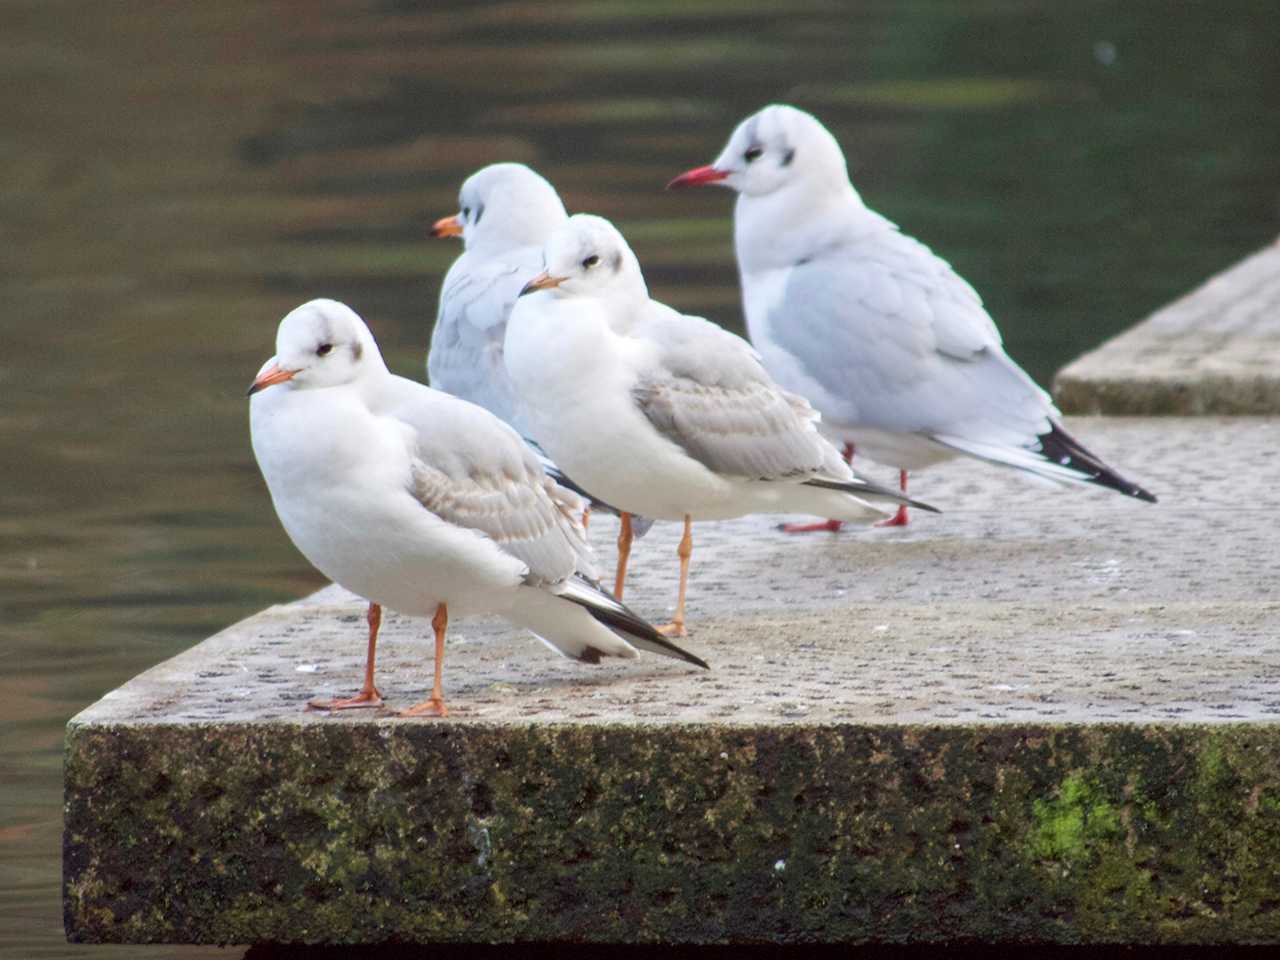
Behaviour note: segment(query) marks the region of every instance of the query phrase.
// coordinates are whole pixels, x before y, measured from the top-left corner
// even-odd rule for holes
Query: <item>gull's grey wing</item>
[[[815,383],[826,395],[819,405],[828,420],[901,432],[970,437],[984,442],[1025,444],[1048,427],[1048,419],[1056,414],[1047,395],[1004,352],[998,330],[970,286],[919,242],[904,236],[884,220],[885,227],[823,250],[791,268],[779,298],[768,306],[767,326],[771,367],[778,349],[793,358],[785,367]],[[786,387],[802,390],[801,384],[783,376]]]
[[[589,546],[580,522],[584,503],[576,494],[557,485],[543,471],[536,456],[515,431],[482,408],[435,391],[426,403],[420,390],[408,391],[394,383],[388,391],[402,391],[406,403],[396,403],[396,396],[387,396],[387,411],[402,421],[414,434],[416,448],[411,470],[410,491],[425,507],[449,523],[479,532],[528,566],[530,582],[559,583],[576,572],[596,576]],[[412,383],[395,378],[401,385]]]
[[[542,255],[535,248],[524,248],[493,258],[482,258],[466,252],[451,267],[442,286],[437,316],[427,360],[428,377],[432,386],[482,406],[507,422],[515,422],[517,414],[515,393],[503,364],[503,348],[507,319],[523,284],[539,270]]]
[[[835,449],[816,432],[817,414],[804,399],[781,389],[767,375],[754,351],[745,341],[701,318],[682,316],[657,305],[644,324],[644,332],[658,347],[657,359],[641,375],[631,391],[638,408],[659,432],[713,472],[750,479],[771,479],[829,474],[842,477],[849,473]]]

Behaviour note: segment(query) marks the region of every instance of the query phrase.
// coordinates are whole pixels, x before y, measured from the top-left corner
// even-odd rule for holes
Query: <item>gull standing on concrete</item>
[[[730,518],[756,512],[803,512],[857,519],[884,514],[859,498],[870,497],[902,503],[906,498],[857,477],[816,428],[817,415],[803,398],[783,391],[769,378],[750,344],[704,319],[682,314],[649,298],[639,264],[620,233],[604,218],[579,214],[549,238],[544,251],[545,271],[528,281],[508,323],[505,360],[534,436],[565,469],[624,510],[685,523],[679,548],[680,584],[675,617],[666,632],[683,637],[692,521]],[[614,595],[622,596],[629,543],[621,545]]]
[[[462,237],[464,250],[451,266],[443,282],[427,360],[430,386],[484,407],[529,439],[503,359],[503,347],[508,316],[526,280],[541,268],[543,243],[569,217],[557,192],[545,178],[523,164],[506,162],[485,166],[464,181],[459,194],[459,213],[436,220],[431,232],[434,237]],[[556,482],[588,498],[596,509],[619,513],[578,486],[535,444],[544,469]],[[635,535],[642,536],[653,522],[645,518],[634,518]]]
[[[275,355],[261,369],[249,390],[253,449],[283,527],[304,556],[326,576],[369,601],[369,637],[364,685],[354,697],[314,705],[330,709],[381,705],[373,674],[376,643],[382,605],[410,615],[430,616],[435,636],[435,675],[431,697],[403,714],[446,716],[441,680],[448,614],[492,611],[531,631],[563,655],[595,664],[602,656],[635,657],[637,647],[706,667],[705,662],[673,645],[631,611],[595,586],[589,548],[577,519],[582,501],[545,476],[536,458],[514,430],[482,408],[389,372],[367,327],[351,309],[332,300],[314,300],[293,310],[279,324]]]
[[[821,428],[852,457],[854,450],[900,469],[900,488],[906,491],[908,472],[961,454],[1013,467],[1053,481],[1091,483],[1154,503],[1154,495],[1118,474],[1066,432],[1051,398],[1005,353],[998,330],[975,291],[941,259],[864,204],[849,180],[844,156],[834,137],[810,114],[786,105],[771,105],[740,123],[713,164],[686,172],[669,183],[673,187],[720,183],[738,192],[733,230],[748,332],[766,367],[782,386],[806,397],[822,415]],[[794,529],[840,529],[837,520]],[[892,523],[905,525],[908,513],[902,507]]]

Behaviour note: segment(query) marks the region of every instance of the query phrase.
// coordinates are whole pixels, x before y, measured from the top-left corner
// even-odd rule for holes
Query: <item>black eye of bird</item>
[[[317,356],[323,357],[327,355],[333,350],[333,343],[323,343],[317,347],[316,352],[315,350]]]
[[[581,263],[584,268],[588,269],[596,265],[599,261],[599,256],[594,254],[585,258]]]
[[[758,146],[754,146],[745,151],[744,155],[743,155],[746,162],[750,164],[761,156],[763,152],[762,148]]]
[[[462,215],[464,219],[468,218],[470,215],[470,207],[462,207]]]

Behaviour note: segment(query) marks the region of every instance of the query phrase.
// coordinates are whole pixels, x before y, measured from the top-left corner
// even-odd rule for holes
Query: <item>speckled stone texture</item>
[[[329,716],[303,710],[307,698],[354,692],[364,656],[363,605],[337,587],[254,616],[135,679],[74,718],[68,730],[64,906],[69,937],[84,942],[817,941],[1278,942],[1280,931],[1280,477],[1276,419],[1071,420],[1083,441],[1162,497],[1155,507],[1102,491],[1051,488],[973,461],[921,473],[911,489],[947,511],[900,528],[788,537],[764,516],[695,528],[688,646],[712,663],[709,673],[655,656],[591,667],[562,660],[532,639],[490,618],[459,618],[452,626],[444,673],[450,720],[400,720],[389,710]],[[388,614],[380,647],[379,685],[393,708],[421,700],[431,681],[431,631],[425,622]],[[636,547],[628,598],[641,613],[661,620],[674,600],[678,528],[662,523]],[[592,534],[607,563],[612,526],[599,517]]]
[[[1054,393],[1059,406],[1067,413],[1133,415],[1260,415],[1280,413],[1280,245],[1273,244],[1211,278],[1200,287],[1065,367],[1055,378]]]

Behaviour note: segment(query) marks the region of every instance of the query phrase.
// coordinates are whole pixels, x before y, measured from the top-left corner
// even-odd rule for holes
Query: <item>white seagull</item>
[[[492,611],[531,631],[562,655],[595,664],[602,656],[636,657],[637,647],[706,667],[705,662],[675,646],[594,583],[590,552],[577,518],[582,501],[550,480],[516,432],[484,409],[389,372],[366,325],[344,304],[324,299],[307,302],[284,317],[277,333],[276,354],[262,367],[249,390],[252,446],[282,525],[302,554],[326,576],[369,601],[368,649],[364,685],[354,697],[312,705],[329,709],[381,705],[374,679],[374,658],[381,605],[410,615],[430,616],[435,635],[435,677],[431,697],[403,714],[446,716],[441,677],[448,614]]]
[[[1055,481],[1097,484],[1152,503],[1157,498],[1105,464],[1064,430],[1052,400],[1004,351],[999,332],[972,287],[924,245],[899,231],[895,224],[865,206],[849,180],[844,155],[835,139],[814,116],[790,106],[770,105],[740,123],[714,163],[677,176],[669,187],[719,184],[737,191],[734,234],[748,332],[769,371],[783,387],[805,396],[822,415],[822,429],[852,457],[854,450],[900,469],[900,487],[905,493],[908,472],[961,454],[1012,467]],[[836,521],[792,529],[839,529]],[[904,507],[892,523],[908,522]]]
[[[462,237],[464,251],[451,266],[442,282],[438,310],[427,359],[427,368],[430,385],[485,408],[523,433],[514,392],[503,362],[503,343],[509,314],[526,280],[541,269],[543,245],[549,235],[569,218],[562,201],[550,183],[530,168],[520,163],[495,163],[478,170],[464,181],[459,194],[459,213],[436,220],[431,231],[434,237]]]
[[[626,511],[685,523],[680,548],[680,585],[675,617],[666,632],[682,636],[692,521],[722,519],[758,512],[799,512],[857,519],[884,513],[859,498],[868,496],[901,504],[906,498],[857,477],[816,428],[818,416],[804,399],[781,389],[770,379],[748,343],[702,318],[684,315],[650,298],[637,260],[619,232],[603,218],[578,214],[548,239],[544,253],[545,271],[529,281],[507,324],[505,360],[534,436],[567,471]],[[621,597],[627,555],[623,543],[614,594]]]
[[[543,244],[549,235],[569,218],[554,186],[528,166],[504,161],[483,167],[465,180],[459,192],[459,213],[435,220],[430,234],[436,237],[461,237],[465,249],[449,268],[443,283],[426,363],[430,385],[486,408],[529,439],[503,359],[503,346],[508,316],[526,280],[541,268]],[[594,508],[619,513],[578,486],[535,444],[544,469],[559,483],[590,499]],[[635,533],[642,537],[653,521],[636,517]]]

